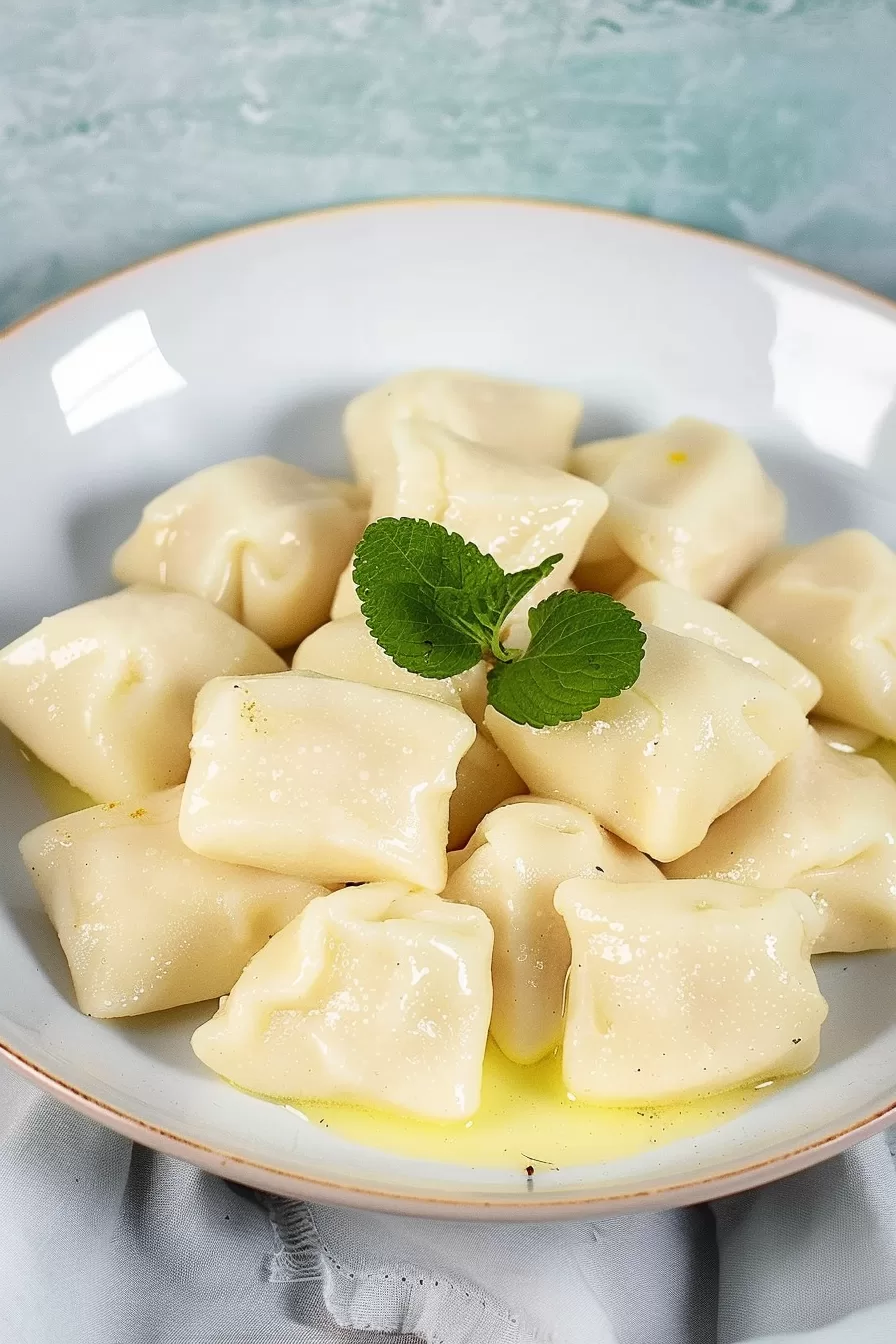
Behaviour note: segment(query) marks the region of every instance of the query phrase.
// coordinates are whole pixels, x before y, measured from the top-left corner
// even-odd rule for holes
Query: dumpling
[[[820,1028],[828,1012],[811,967],[810,946],[820,920],[809,898],[799,891],[762,891],[714,881],[672,881],[662,884],[620,885],[600,879],[575,879],[560,885],[554,900],[568,927],[572,945],[572,962],[563,1045],[563,1075],[566,1088],[580,1100],[609,1105],[671,1102],[806,1071],[818,1057]]]
[[[821,684],[816,676],[782,649],[725,608],[666,583],[654,580],[629,589],[621,599],[642,623],[658,626],[665,630],[695,639],[756,667],[793,694],[806,714],[817,703],[821,695]]]
[[[818,705],[819,713],[891,739],[896,736],[896,556],[883,542],[862,530],[846,530],[773,558],[746,582],[732,603],[733,611],[801,661],[820,678],[824,691]]]
[[[145,507],[140,525],[114,555],[113,572],[122,583],[150,583],[204,597],[277,649],[291,646],[326,620],[338,577],[348,561],[366,523],[366,505],[357,490],[344,482],[317,477],[296,466],[265,455],[225,462],[196,473],[155,498]]]
[[[483,661],[467,672],[445,679],[427,678],[400,667],[380,647],[372,635],[363,616],[356,614],[328,622],[310,635],[298,646],[293,661],[293,670],[308,671],[388,689],[406,692],[437,700],[467,712],[477,723],[481,723],[485,708],[487,692],[486,682],[487,668]]]
[[[699,845],[714,819],[752,792],[778,761],[795,749],[808,726],[795,698],[758,670],[710,646],[649,626],[644,658],[636,685],[573,721],[540,730],[514,723],[489,706],[484,724],[534,794],[575,803],[589,812],[605,827],[654,859],[669,862]]]
[[[603,874],[611,881],[640,883],[664,880],[661,872],[650,860],[600,828],[589,814],[571,805],[532,797],[508,803],[487,815],[453,870],[444,893],[445,898],[482,908],[494,928],[492,1035],[503,1053],[515,1062],[530,1063],[550,1052],[561,1039],[564,989],[570,964],[570,945],[565,923],[554,907],[554,893],[565,879]]]
[[[735,433],[705,421],[681,417],[662,430],[586,445],[573,450],[569,470],[605,488],[610,506],[590,538],[575,576],[578,586],[615,592],[626,577],[626,568],[642,567],[648,574],[712,600],[723,602],[741,578],[782,537],[786,513],[785,497],[769,479],[749,444]]]
[[[508,573],[533,566],[555,553],[564,556],[550,575],[534,588],[516,610],[526,609],[566,585],[587,539],[606,507],[606,496],[599,487],[549,467],[515,463],[440,426],[423,421],[404,420],[395,424],[389,456],[378,473],[372,500],[371,517],[414,517],[436,522],[492,555]],[[332,616],[347,614],[350,601],[358,611],[357,598],[349,587],[350,576],[337,591]]]
[[[314,901],[254,957],[213,1019],[193,1033],[193,1049],[203,1063],[242,1088],[276,1098],[335,1101],[393,1109],[437,1121],[465,1120],[478,1110],[491,1004],[492,927],[480,909],[448,903],[428,891],[413,891],[399,882],[383,882],[342,890]]]
[[[458,763],[456,787],[450,798],[448,848],[453,851],[465,846],[484,817],[502,803],[511,798],[526,794],[526,786],[505,755],[483,731],[478,731],[472,746]]]
[[[192,595],[135,587],[76,607],[47,618],[0,653],[0,720],[45,764],[99,802],[140,795],[184,782],[187,773],[193,704],[199,689],[214,676],[278,672],[286,665],[264,642],[215,607]]]
[[[353,399],[345,410],[343,426],[356,477],[364,485],[369,485],[388,456],[394,425],[406,419],[424,419],[443,426],[462,437],[487,446],[512,461],[563,468],[582,415],[582,400],[571,392],[458,371],[424,370],[399,375]]]
[[[80,1010],[94,1017],[109,1018],[143,1014],[221,996],[231,989],[249,959],[314,897],[326,894],[325,888],[298,877],[287,877],[202,858],[185,848],[178,835],[181,787],[125,803],[109,803],[46,823],[23,837],[19,848],[68,960]]]
[[[666,868],[670,878],[712,878],[751,886],[799,888],[811,896],[824,920],[814,952],[852,952],[896,946],[896,784],[876,761],[835,751],[810,729],[798,749],[780,763],[754,792],[713,824],[701,845]]]
[[[180,819],[181,836],[188,847],[211,858],[304,876],[326,884],[393,879],[440,891],[447,877],[448,808],[459,762],[476,737],[476,727],[464,712],[430,699],[308,673],[292,672],[274,677],[221,678],[204,687],[196,702],[192,756]]]
[[[485,662],[480,663],[467,672],[447,679],[429,679],[399,667],[375,642],[361,614],[331,621],[310,635],[297,649],[293,662],[294,670],[310,671],[434,699],[464,710],[479,724],[484,714],[487,692]],[[457,783],[450,800],[448,848],[455,849],[465,845],[483,816],[505,799],[526,792],[524,784],[502,752],[480,731],[469,751],[462,757],[457,770]]]

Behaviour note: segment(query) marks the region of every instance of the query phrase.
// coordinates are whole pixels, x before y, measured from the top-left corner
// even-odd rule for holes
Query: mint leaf
[[[500,633],[514,608],[562,557],[556,555],[529,569],[506,575],[493,558],[438,524],[419,519],[382,518],[368,525],[355,552],[353,576],[366,622],[378,644],[401,667],[429,678],[445,678],[465,671],[484,658],[493,663],[488,678],[488,702],[508,719],[537,729],[572,720],[633,685],[639,673],[646,636],[629,609],[602,593],[565,591],[553,594],[528,613],[532,639],[526,652],[504,648]]]
[[[510,612],[532,587],[550,572],[561,557],[557,555],[528,570],[506,575],[492,557],[439,525],[419,519],[382,518],[368,525],[355,552],[353,578],[366,622],[378,644],[402,668],[433,679],[459,674],[476,664],[486,650],[499,660],[510,657],[500,644],[500,631]]]
[[[603,699],[615,697],[634,683],[639,673],[646,636],[631,611],[603,593],[563,591],[550,596],[529,612],[530,644],[524,655],[511,663],[500,663],[490,671],[488,679],[488,702],[500,713],[515,722],[538,728],[579,719],[583,713],[596,707]]]

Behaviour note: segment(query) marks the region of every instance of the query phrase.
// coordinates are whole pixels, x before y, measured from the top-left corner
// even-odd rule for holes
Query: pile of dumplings
[[[47,618],[0,653],[0,718],[31,752],[97,802],[26,834],[20,850],[65,952],[80,1010],[98,1018],[126,1017],[220,997],[220,1008],[193,1036],[196,1056],[228,1081],[270,1098],[342,1101],[454,1122],[477,1112],[488,1034],[510,1060],[527,1065],[561,1050],[564,1087],[583,1102],[621,1105],[676,1101],[804,1071],[816,1060],[826,1010],[810,955],[896,947],[896,782],[864,751],[877,737],[896,738],[896,556],[871,534],[849,530],[799,548],[781,549],[787,505],[748,444],[734,432],[690,418],[651,432],[573,448],[582,406],[571,393],[460,373],[422,371],[401,376],[351,401],[343,421],[356,484],[327,480],[266,456],[206,468],[153,500],[112,562],[121,591]],[[351,555],[368,519],[388,516],[425,517],[474,542],[512,572],[561,551],[564,559],[510,615],[508,642],[523,645],[531,605],[569,586],[614,593],[645,627],[646,653],[637,683],[576,721],[538,730],[511,722],[486,704],[486,667],[432,681],[398,668],[369,635],[352,582]]]

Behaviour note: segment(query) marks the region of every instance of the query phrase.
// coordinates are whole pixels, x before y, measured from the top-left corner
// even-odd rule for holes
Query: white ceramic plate
[[[836,280],[750,249],[678,229],[596,211],[501,201],[469,200],[386,204],[319,213],[229,235],[129,270],[43,311],[0,340],[0,437],[5,482],[0,505],[0,638],[4,643],[48,613],[109,590],[108,559],[152,493],[205,463],[268,450],[327,472],[345,470],[337,424],[347,397],[393,373],[422,365],[458,366],[570,386],[586,396],[588,436],[625,432],[687,413],[716,419],[747,434],[790,497],[794,540],[848,525],[863,525],[896,543],[896,308]],[[528,1188],[523,1170],[479,1170],[389,1156],[330,1137],[288,1110],[237,1093],[202,1069],[189,1050],[189,1028],[208,1008],[172,1014],[135,1028],[89,1020],[74,1010],[65,962],[18,861],[17,839],[43,816],[9,741],[0,741],[0,1041],[7,1060],[76,1108],[132,1136],[249,1184],[299,1196],[457,1217],[592,1216],[627,1206],[683,1203],[760,1183],[829,1155],[896,1117],[896,953],[822,959],[818,972],[831,1009],[814,1072],[713,1132],[621,1161],[542,1174]]]

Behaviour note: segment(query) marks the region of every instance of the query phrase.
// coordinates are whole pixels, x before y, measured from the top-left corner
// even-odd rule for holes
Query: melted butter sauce
[[[468,1122],[434,1123],[408,1116],[347,1105],[295,1102],[293,1107],[315,1125],[322,1125],[338,1136],[357,1143],[411,1157],[440,1160],[473,1167],[534,1168],[535,1173],[629,1156],[681,1139],[697,1136],[738,1116],[778,1084],[765,1084],[674,1105],[604,1108],[572,1100],[562,1082],[559,1053],[533,1065],[513,1064],[490,1041],[486,1052],[481,1107]]]
[[[444,1161],[467,1166],[544,1171],[632,1156],[677,1140],[696,1137],[733,1119],[783,1083],[765,1083],[676,1104],[660,1106],[600,1107],[577,1101],[567,1091],[562,1080],[559,1052],[531,1066],[511,1063],[490,1040],[484,1063],[481,1106],[473,1118],[467,1122],[435,1123],[403,1114],[342,1104],[296,1101],[291,1108],[345,1140],[408,1157]],[[95,805],[92,799],[59,776],[17,743],[33,788],[54,818]],[[890,759],[882,762],[896,774],[896,746],[880,743],[890,748]],[[142,1024],[138,1019],[127,1024],[128,1031]],[[874,747],[866,754],[880,756]]]

